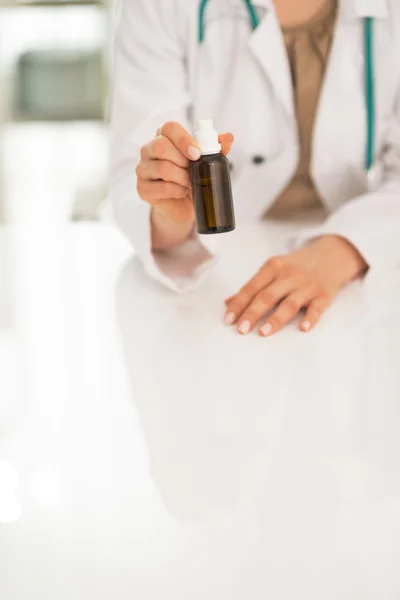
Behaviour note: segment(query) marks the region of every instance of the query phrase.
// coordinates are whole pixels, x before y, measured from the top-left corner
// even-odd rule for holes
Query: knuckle
[[[256,285],[255,284],[250,282],[244,286],[240,292],[240,297],[253,297],[257,294],[258,290]]]
[[[317,300],[313,300],[315,301],[311,302],[309,307],[311,312],[315,313],[319,315],[322,313],[324,305],[321,301]]]
[[[329,294],[320,288],[318,288],[316,293],[314,302],[312,304],[313,307],[322,312],[322,311],[326,306],[330,304],[331,300]]]
[[[188,145],[188,140],[186,136],[184,135],[180,135],[177,139],[176,145],[177,147],[181,153],[181,154],[185,155],[184,153],[186,152],[189,144]]]
[[[315,298],[310,304],[309,309],[310,312],[317,317],[320,318],[331,302],[331,298],[328,294],[324,293]]]
[[[268,305],[273,305],[275,304],[277,300],[275,296],[270,290],[266,289],[262,291],[261,291],[258,297],[261,303],[270,306]]]
[[[167,137],[170,137],[176,131],[180,124],[176,121],[167,121],[162,127],[161,131],[163,132],[161,133]]]
[[[272,270],[276,272],[281,270],[283,268],[284,264],[284,259],[281,257],[277,256],[270,259],[267,264]]]
[[[330,303],[332,300],[334,296],[335,295],[327,291],[320,286],[319,288],[320,292],[319,296],[323,302]]]
[[[248,305],[249,301],[248,296],[241,290],[231,301],[229,305],[230,309],[231,307],[233,311],[234,312],[238,310],[242,311]]]
[[[138,163],[135,169],[136,176],[139,178],[141,178],[143,167],[141,162],[139,163]]]
[[[317,317],[320,318],[320,317],[323,313],[326,307],[326,305],[319,302],[315,302],[310,305],[310,312]]]
[[[159,161],[158,165],[157,166],[157,170],[159,177],[165,181],[170,181],[172,173],[172,164],[167,161]]]
[[[165,155],[167,150],[167,142],[166,138],[160,135],[160,136],[156,137],[153,142],[153,150],[154,154],[158,157],[161,157]]]
[[[191,184],[189,172],[185,170],[182,174],[181,177],[181,181],[182,185],[187,186],[189,190]]]
[[[173,193],[175,192],[173,184],[169,183],[171,182],[167,182],[163,184],[162,187],[164,193],[164,197],[166,198],[170,198],[174,197],[175,194]]]
[[[300,311],[301,307],[301,302],[293,298],[287,298],[284,303],[284,308],[291,314],[296,314]]]
[[[278,312],[277,311],[273,317],[269,319],[269,321],[273,327],[274,330],[278,330],[282,328],[286,322],[282,314]]]
[[[170,182],[166,182],[163,187],[164,187],[166,197],[169,198],[178,198],[182,197],[178,186]]]
[[[322,313],[323,312],[319,311],[316,307],[310,307],[308,311],[307,312],[307,316],[308,320],[312,322],[312,323],[316,323],[321,319]]]
[[[280,270],[283,278],[291,279],[297,282],[303,281],[304,277],[304,273],[299,267],[285,264],[283,264]]]
[[[313,295],[316,296],[320,297],[324,295],[325,295],[325,291],[322,286],[316,279],[317,278],[312,278],[309,283],[312,290]]]
[[[227,311],[230,312],[237,314],[237,311],[240,306],[240,299],[239,301],[237,295],[234,299],[230,300],[230,301],[227,305]]]

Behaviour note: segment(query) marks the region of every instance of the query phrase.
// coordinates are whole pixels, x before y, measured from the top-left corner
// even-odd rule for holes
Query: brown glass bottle
[[[203,155],[199,160],[191,164],[191,176],[195,213],[198,234],[215,234],[228,232],[235,229],[235,222],[232,193],[229,162],[227,158],[220,153],[216,154]]]
[[[203,154],[198,161],[191,163],[190,171],[197,228],[199,234],[213,234],[229,232],[235,229],[235,223],[229,162],[227,158],[221,154],[221,146],[218,139],[218,133],[214,128],[212,120],[200,120],[196,134],[196,141]]]

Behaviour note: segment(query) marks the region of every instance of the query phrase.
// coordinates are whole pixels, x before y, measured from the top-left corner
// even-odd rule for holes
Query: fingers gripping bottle
[[[191,163],[190,171],[197,228],[199,234],[213,234],[229,232],[235,229],[235,222],[229,161],[221,152],[221,146],[218,140],[218,134],[214,128],[212,120],[203,120],[199,122],[198,130],[195,135],[197,143],[203,153],[199,160]]]

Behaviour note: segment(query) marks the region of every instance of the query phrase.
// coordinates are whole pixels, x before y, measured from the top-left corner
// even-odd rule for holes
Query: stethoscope
[[[374,160],[375,134],[375,102],[374,69],[373,45],[374,37],[374,20],[371,16],[364,19],[364,40],[365,62],[365,90],[367,113],[367,141],[365,161],[366,170],[369,171],[373,164]],[[209,0],[201,0],[199,10],[199,25],[198,40],[200,44],[204,41],[205,22],[205,10]],[[243,0],[248,10],[250,23],[253,31],[258,27],[260,20],[253,4],[251,0]]]

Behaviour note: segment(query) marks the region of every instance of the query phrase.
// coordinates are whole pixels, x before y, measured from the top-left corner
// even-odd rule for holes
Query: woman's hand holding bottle
[[[194,212],[189,170],[190,161],[198,160],[201,155],[200,150],[190,134],[178,122],[167,122],[157,132],[156,137],[141,149],[141,160],[136,168],[137,180],[137,189],[140,197],[152,206],[152,241],[153,249],[160,250],[167,250],[185,241],[193,230]],[[219,140],[222,145],[222,152],[228,155],[233,141],[233,135],[228,133],[219,136]]]

